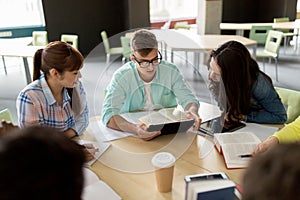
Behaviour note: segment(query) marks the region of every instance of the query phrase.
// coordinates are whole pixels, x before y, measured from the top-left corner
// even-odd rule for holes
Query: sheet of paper
[[[273,127],[271,126],[265,125],[254,123],[246,123],[246,126],[243,128],[238,130],[238,132],[253,132],[262,142],[270,136],[274,134],[278,129],[277,127]]]
[[[200,102],[200,107],[198,113],[201,119],[202,119],[202,123],[203,123],[210,120],[221,116],[221,112],[217,106],[215,105],[203,102]]]
[[[105,142],[114,140],[130,136],[135,136],[134,134],[125,132],[119,131],[112,129],[109,128],[103,125],[101,121],[97,120],[92,120],[94,121],[90,121],[90,123],[88,129],[94,136],[98,142],[100,141]]]
[[[101,199],[116,200],[121,200],[121,197],[110,187],[104,182],[100,180],[96,182],[92,184],[91,184],[84,188],[83,192],[82,197],[83,200],[97,200]]]
[[[94,147],[99,149],[99,151],[95,153],[94,158],[94,159],[90,161],[85,163],[86,166],[90,166],[95,162],[96,162],[101,155],[109,148],[110,144],[105,142],[97,141],[81,140],[76,141],[80,144],[92,144]]]
[[[83,168],[84,180],[84,186],[82,195],[82,199],[85,200],[94,200],[103,199],[116,200],[120,200],[121,198],[113,189],[104,182],[100,180],[96,174],[91,170],[87,168]]]

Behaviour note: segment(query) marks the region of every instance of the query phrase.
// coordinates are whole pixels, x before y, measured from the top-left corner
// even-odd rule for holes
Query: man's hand
[[[152,139],[156,137],[162,133],[159,131],[148,132],[147,130],[147,126],[144,124],[140,124],[136,126],[137,130],[136,133],[138,137],[142,139],[147,141]]]
[[[195,113],[190,111],[186,111],[184,112],[186,117],[186,118],[190,119],[194,119],[195,123],[194,121],[194,125],[193,129],[196,131],[199,130],[201,123],[202,120],[201,119],[198,115],[198,114]]]

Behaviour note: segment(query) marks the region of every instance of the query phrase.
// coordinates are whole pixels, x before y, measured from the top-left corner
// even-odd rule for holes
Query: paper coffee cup
[[[155,168],[155,174],[156,178],[157,188],[159,192],[170,192],[172,189],[173,176],[174,166],[176,160],[174,156],[170,153],[166,152],[161,152],[156,154],[155,154],[152,159],[152,164]]]

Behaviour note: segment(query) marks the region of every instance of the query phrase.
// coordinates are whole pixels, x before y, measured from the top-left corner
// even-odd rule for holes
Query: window
[[[167,21],[171,19],[178,19],[195,18],[197,17],[198,5],[198,0],[150,0],[150,20],[151,22],[158,21]]]
[[[41,0],[0,0],[0,29],[6,28],[17,27],[39,26],[45,26],[45,23],[43,9]]]

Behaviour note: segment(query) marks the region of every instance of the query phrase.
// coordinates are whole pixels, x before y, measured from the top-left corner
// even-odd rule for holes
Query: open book
[[[180,132],[185,132],[194,124],[194,120],[192,119],[188,119],[185,117],[183,112],[177,108],[166,108],[156,111],[151,111],[146,115],[142,117],[138,118],[140,122],[145,124],[148,128],[148,131],[156,131],[160,130],[162,135],[163,134],[168,134]]]
[[[257,145],[261,142],[260,140],[254,133],[250,132],[233,132],[231,133],[222,133],[214,134],[214,140],[216,149],[223,155],[225,162],[227,168],[244,168],[248,166],[248,163],[251,158],[251,154],[255,149]]]

